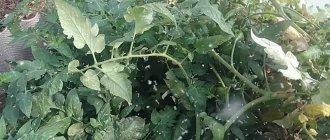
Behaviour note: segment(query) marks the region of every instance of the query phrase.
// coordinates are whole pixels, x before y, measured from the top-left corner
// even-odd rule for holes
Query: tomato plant
[[[301,7],[296,0],[279,1],[275,0],[263,1],[253,0],[249,1],[241,0],[170,0],[166,1],[152,0],[77,0],[73,1],[59,0],[23,0],[11,16],[2,21],[13,33],[14,37],[18,40],[28,36],[25,46],[31,48],[35,60],[14,62],[15,68],[0,75],[1,85],[7,87],[6,105],[0,116],[0,138],[11,139],[105,139],[113,140],[156,139],[215,139],[325,139],[329,138],[330,95],[328,93],[330,82],[329,77],[330,56],[329,34],[330,30],[329,9],[320,10],[316,13],[312,13],[305,7]],[[21,31],[17,23],[20,16],[25,14],[38,6],[41,19],[35,27]]]

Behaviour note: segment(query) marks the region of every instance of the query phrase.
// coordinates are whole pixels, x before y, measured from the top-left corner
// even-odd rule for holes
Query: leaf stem
[[[225,126],[225,131],[227,131],[230,127],[239,117],[240,116],[246,111],[256,105],[260,103],[265,102],[270,100],[279,99],[287,98],[291,96],[293,96],[293,95],[285,93],[281,93],[281,94],[278,93],[274,95],[265,95],[254,100],[252,100],[252,101],[245,105],[239,110],[225,123],[224,128]]]
[[[219,74],[213,65],[210,63],[209,65],[212,69],[212,70],[220,82],[223,88],[224,87],[225,89],[226,86],[224,82]]]
[[[236,69],[229,64],[213,49],[211,52],[211,55],[218,61],[222,64],[233,73],[246,84],[253,90],[264,95],[270,94],[269,93],[269,92],[262,89],[261,89],[255,85],[248,79],[244,76],[239,73]]]

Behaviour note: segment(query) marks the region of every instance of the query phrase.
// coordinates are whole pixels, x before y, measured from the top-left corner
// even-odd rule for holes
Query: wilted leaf
[[[100,83],[97,73],[93,70],[90,69],[86,71],[83,76],[80,77],[80,81],[84,84],[83,85],[89,88],[94,90],[98,90],[99,92],[100,88]]]
[[[151,28],[152,26],[151,24],[153,20],[153,11],[140,6],[141,7],[128,8],[124,16],[127,22],[130,22],[135,21],[135,29],[134,34],[141,34],[145,31]]]
[[[83,115],[83,111],[81,107],[82,105],[82,103],[81,103],[76,89],[72,89],[72,91],[71,89],[67,95],[67,97],[65,103],[65,107],[67,115],[71,117],[72,116],[79,120],[81,120]]]
[[[231,29],[232,29],[232,25],[231,25],[227,23],[226,22],[222,14],[216,7],[211,5],[209,1],[210,0],[200,0],[197,4],[195,8],[199,9],[201,12],[202,13],[209,17],[215,22],[217,23],[221,30],[233,36],[234,36],[234,34]]]
[[[283,65],[287,67],[286,69],[279,69],[278,71],[280,72],[286,77],[290,79],[297,80],[302,79],[301,72],[297,69],[299,65],[299,62],[298,62],[296,57],[289,51],[285,54],[280,46],[277,44],[264,38],[260,38],[254,35],[253,31],[251,29],[251,36],[253,40],[254,41],[261,46],[264,47],[264,51],[267,53],[268,57],[272,59],[275,64],[279,65]]]
[[[106,89],[110,91],[110,93],[116,96],[120,97],[124,99],[130,104],[131,104],[132,96],[132,88],[130,80],[128,80],[128,76],[126,73],[122,72],[120,72],[124,70],[124,66],[118,63],[108,63],[102,65],[102,70],[105,74],[101,79],[101,84],[105,86]]]
[[[67,35],[68,40],[69,39],[73,37],[74,38],[74,42],[73,42],[76,48],[80,49],[84,47],[86,43],[87,44],[92,53],[101,53],[105,47],[105,43],[104,36],[103,34],[99,34],[99,29],[97,24],[96,23],[93,27],[89,19],[85,18],[79,10],[75,7],[74,7],[67,3],[62,0],[55,0],[55,3],[59,18],[61,25],[64,30],[63,33]]]

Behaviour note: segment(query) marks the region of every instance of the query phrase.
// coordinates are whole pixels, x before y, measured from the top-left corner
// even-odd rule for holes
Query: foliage
[[[26,5],[33,5],[30,0],[23,0],[15,12],[1,22],[13,32],[16,40],[28,35],[26,46],[31,48],[35,60],[27,61],[13,62],[14,67],[12,71],[0,74],[1,86],[6,87],[7,94],[6,105],[0,116],[0,138],[11,139],[116,139],[120,140],[155,139],[254,139],[300,139],[329,139],[328,131],[330,98],[328,94],[330,81],[329,34],[330,20],[310,13],[293,1],[281,1],[271,0],[267,2],[236,0],[180,0],[176,1],[138,0],[81,0],[77,1],[53,0],[45,1],[40,22],[34,28],[24,31],[20,30],[18,24],[19,16],[27,13]],[[323,10],[321,14],[330,14]]]

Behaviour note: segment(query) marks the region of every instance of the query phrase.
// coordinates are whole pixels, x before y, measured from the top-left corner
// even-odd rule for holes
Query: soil
[[[0,19],[3,19],[5,16],[7,14],[14,10],[17,4],[20,0],[0,0]]]

